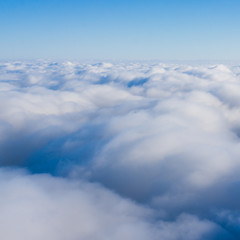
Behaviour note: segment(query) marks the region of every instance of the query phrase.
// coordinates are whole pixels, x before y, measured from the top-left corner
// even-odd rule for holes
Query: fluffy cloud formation
[[[206,220],[202,220],[190,215],[182,215],[172,222],[166,222],[154,220],[153,215],[150,210],[139,206],[128,200],[125,200],[103,188],[95,184],[91,184],[84,182],[75,182],[64,179],[54,178],[47,175],[37,175],[31,176],[14,171],[7,171],[2,169],[0,175],[1,184],[0,188],[1,198],[0,203],[1,217],[0,215],[1,228],[0,237],[7,240],[14,239],[51,239],[55,240],[80,239],[86,240],[93,239],[103,240],[108,239],[118,240],[125,239],[138,239],[142,240],[151,239],[179,239],[179,237],[186,239],[200,239],[204,236],[208,238],[212,236],[216,236],[216,231],[219,234],[225,234],[225,232],[213,223]]]
[[[104,63],[92,64],[68,62],[1,62],[0,67],[0,163],[2,167],[26,168],[33,175],[19,174],[14,171],[10,173],[3,168],[1,185],[6,191],[6,200],[2,202],[3,209],[13,209],[7,195],[16,192],[21,194],[24,190],[48,197],[47,203],[50,207],[55,205],[60,213],[58,226],[60,230],[65,226],[72,235],[62,239],[92,239],[99,235],[98,239],[167,239],[238,239],[240,235],[239,221],[240,217],[239,209],[240,194],[238,190],[240,181],[239,173],[240,167],[240,86],[239,81],[240,67],[233,65],[200,65],[149,63]],[[25,194],[26,198],[13,204],[22,209],[21,203],[32,203],[33,209],[29,216],[38,216],[35,210],[42,214],[36,221],[42,221],[42,217],[46,219],[46,226],[42,223],[41,239],[49,233],[53,234],[52,239],[61,239],[48,225],[57,221],[57,216],[44,215],[44,209]],[[85,226],[72,229],[67,222],[81,222],[85,216],[89,218],[89,235],[84,235]],[[15,174],[20,175],[21,183],[14,182],[14,189],[7,180]],[[110,207],[118,205],[122,200],[126,206],[117,213]],[[93,204],[97,193],[103,196],[98,206]],[[56,186],[61,193],[49,191],[48,184]],[[71,187],[73,179],[85,188]],[[101,225],[100,220],[107,213],[106,225]],[[151,217],[146,217],[145,212],[146,208],[151,209]],[[14,219],[14,215],[6,215],[2,218]],[[79,216],[71,215],[74,209],[79,212]],[[19,234],[24,234],[24,226],[19,228]],[[120,232],[122,223],[128,230]],[[37,175],[37,173],[45,173],[53,175]],[[100,184],[93,187],[89,182]],[[112,231],[106,230],[110,223]],[[21,212],[22,218],[29,217]],[[80,214],[88,208],[90,213],[85,212]],[[65,214],[69,219],[62,219]]]

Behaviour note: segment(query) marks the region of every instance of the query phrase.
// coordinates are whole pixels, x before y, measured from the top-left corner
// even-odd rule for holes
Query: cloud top
[[[202,65],[151,63],[108,63],[86,64],[75,62],[12,62],[0,62],[0,150],[1,178],[0,189],[4,197],[0,205],[5,210],[1,220],[6,226],[2,237],[7,236],[11,240],[10,222],[14,220],[17,236],[22,235],[26,239],[42,239],[49,235],[53,239],[167,239],[238,239],[240,232],[238,224],[240,217],[238,203],[240,199],[239,187],[240,153],[240,87],[239,80],[240,68],[236,65]],[[32,232],[27,233],[25,226],[32,224]],[[29,173],[24,173],[10,169],[26,169]],[[65,227],[67,234],[61,233]]]

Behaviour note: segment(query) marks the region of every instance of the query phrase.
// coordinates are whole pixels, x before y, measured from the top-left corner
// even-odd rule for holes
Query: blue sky
[[[216,59],[229,60],[238,60],[240,55],[240,33],[239,29],[240,17],[240,1],[236,0],[190,0],[144,0],[71,0],[0,0],[0,59],[19,58],[23,59],[27,58],[80,59],[135,59],[186,60],[212,60]]]

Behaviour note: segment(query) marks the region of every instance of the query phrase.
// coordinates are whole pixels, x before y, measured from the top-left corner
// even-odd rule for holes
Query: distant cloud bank
[[[124,239],[153,240],[223,240],[240,239],[240,65],[229,65],[142,63],[108,63],[86,64],[75,62],[53,62],[43,61],[23,62],[0,62],[0,194],[1,226],[0,237],[7,240],[14,239],[88,240],[103,239],[120,240]]]

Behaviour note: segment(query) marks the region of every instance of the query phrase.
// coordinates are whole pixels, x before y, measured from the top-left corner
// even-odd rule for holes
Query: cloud
[[[0,176],[1,181],[0,192],[2,197],[0,201],[1,217],[0,215],[1,229],[0,237],[4,239],[61,239],[134,239],[132,238],[143,239],[179,239],[179,234],[186,237],[184,239],[199,239],[204,235],[209,236],[217,230],[222,231],[215,224],[208,221],[202,221],[193,216],[187,215],[182,215],[174,222],[154,221],[151,211],[149,209],[141,207],[130,201],[124,199],[97,185],[79,181],[78,182],[70,181],[66,179],[54,178],[48,175],[36,175],[32,176],[16,171],[1,169]],[[171,230],[177,230],[177,233]]]
[[[151,239],[238,239],[240,235],[237,225],[239,217],[239,206],[240,194],[238,190],[240,163],[240,145],[239,67],[231,65],[199,65],[148,63],[105,63],[89,64],[74,62],[58,62],[37,61],[33,62],[1,62],[0,67],[0,144],[1,166],[27,169],[32,175],[21,174],[17,176],[23,183],[11,188],[11,184],[6,180],[15,174],[2,169],[2,187],[4,182],[8,194],[25,191],[25,183],[30,186],[27,192],[45,196],[49,205],[57,204],[57,209],[61,209],[58,226],[60,230],[69,222],[84,221],[81,217],[70,215],[78,208],[71,201],[81,202],[85,189],[92,189],[79,208],[79,214],[87,208],[91,212],[89,222],[89,231],[86,239],[96,239],[97,234],[104,239],[130,239],[134,238]],[[55,222],[57,218],[44,215],[43,209],[34,204],[33,199],[23,198],[22,203],[33,203],[31,215],[36,215],[36,222],[43,218],[50,222]],[[101,225],[102,216],[108,211],[106,206],[100,205],[104,202],[118,206],[118,201],[126,203],[127,207],[117,213],[110,209],[105,225]],[[67,239],[84,238],[83,230],[73,229]],[[43,224],[41,234],[51,232],[52,236],[59,239],[58,231],[49,229]],[[53,193],[53,200],[47,184],[53,184],[62,194]],[[97,192],[104,198],[99,206],[94,204]],[[123,228],[118,226],[117,214],[124,215],[120,218]],[[1,204],[7,209],[11,207],[7,200]],[[76,182],[85,187],[83,191],[75,186]],[[150,209],[150,218],[145,215],[146,209]],[[109,224],[113,224],[110,231],[105,230]],[[71,207],[66,207],[62,202],[67,201]],[[63,219],[64,214],[70,214],[68,219]],[[53,175],[38,175],[36,173],[44,173]],[[3,217],[13,219],[13,215]],[[60,187],[60,181],[65,187]],[[66,190],[73,186],[71,191]],[[133,222],[137,224],[135,228]]]

